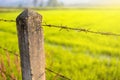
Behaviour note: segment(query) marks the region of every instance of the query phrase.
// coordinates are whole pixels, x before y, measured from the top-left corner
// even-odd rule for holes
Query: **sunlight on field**
[[[96,34],[80,32],[68,30],[69,31],[62,29],[60,32],[58,28],[53,28],[45,27],[44,25],[44,36],[45,44],[46,62],[46,66],[49,68],[66,76],[73,80],[119,80],[120,78],[120,47],[119,40],[120,42],[120,37],[116,36],[107,36]],[[120,31],[120,26],[119,22],[120,18],[120,10],[118,9],[89,9],[78,9],[74,10],[46,10],[36,11],[39,12],[43,17],[43,24],[48,23],[46,24],[62,25],[70,27],[83,28],[95,31],[111,32],[115,33],[119,33]],[[17,35],[16,28],[16,24],[12,22],[10,23],[4,22],[0,22],[0,46],[4,47],[5,48],[14,52],[18,52]],[[7,69],[7,74],[10,74],[10,68],[16,79],[21,80],[20,72],[19,71],[18,67],[14,67],[17,65],[9,65],[12,67],[8,68],[6,55],[4,50],[0,49],[0,60],[4,60],[6,71]],[[0,13],[0,18],[4,19],[13,20],[19,15],[21,11],[17,11],[19,12],[4,12]],[[47,74],[47,80],[52,80],[54,79],[56,75],[51,74],[53,73],[46,72]],[[14,60],[16,59],[13,54],[10,55],[11,63],[12,64],[14,64]],[[64,80],[59,77],[58,76],[56,80]],[[0,80],[3,79],[0,75]],[[9,80],[9,76],[8,79]]]

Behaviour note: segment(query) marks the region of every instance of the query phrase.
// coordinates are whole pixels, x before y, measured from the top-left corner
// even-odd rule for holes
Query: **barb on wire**
[[[116,36],[120,36],[120,34],[109,32],[104,32],[100,31],[102,32],[98,31],[93,31],[88,29],[82,28],[74,28],[66,26],[61,26],[63,25],[60,26],[51,24],[47,24],[45,21],[44,24],[42,26],[50,27],[59,28],[61,32],[62,29],[68,30],[66,31],[72,30],[82,32],[91,33],[103,35],[107,35]],[[17,22],[14,20],[12,20],[0,19],[0,21],[7,22]]]
[[[51,70],[47,68],[45,68],[46,70],[55,74],[58,76],[67,80],[71,80],[71,79],[65,76],[53,71],[54,70]]]
[[[14,54],[16,56],[20,56],[14,52],[7,49],[0,46],[0,50],[1,49],[10,53]]]
[[[118,34],[110,32],[106,32],[94,31],[88,29],[80,28],[74,28],[66,26],[60,26],[48,24],[46,24],[41,26],[45,26],[50,27],[60,28],[60,31],[62,29],[66,29],[67,31],[72,30],[82,32],[91,33],[103,35],[107,35],[120,36],[120,34]]]
[[[5,22],[17,22],[14,20],[12,20],[0,19],[0,21]]]

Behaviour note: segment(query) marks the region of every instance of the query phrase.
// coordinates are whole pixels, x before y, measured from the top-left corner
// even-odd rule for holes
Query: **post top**
[[[43,17],[38,13],[30,9],[25,9],[17,18],[16,20],[23,19],[28,19],[28,17],[34,17],[32,18],[37,17],[41,17],[39,18]]]

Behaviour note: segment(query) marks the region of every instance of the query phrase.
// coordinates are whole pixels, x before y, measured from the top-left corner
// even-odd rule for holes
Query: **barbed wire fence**
[[[88,33],[98,34],[103,35],[116,36],[120,36],[120,34],[111,32],[106,32],[96,31],[88,30],[90,29],[80,28],[71,27],[67,26],[59,25],[47,24],[46,22],[43,24],[41,25],[46,27],[53,28],[57,28],[61,30],[63,29],[68,31],[72,30],[73,31],[83,32]],[[45,68],[46,70],[62,78],[66,80],[71,80],[71,79],[63,75],[52,70],[48,68]],[[1,49],[10,53],[18,57],[20,57],[18,53],[19,52],[14,52],[5,48],[4,49],[1,45],[0,48]],[[15,20],[1,19],[0,18],[0,22],[4,22],[13,23],[11,22],[15,23],[16,21]],[[8,77],[9,76],[12,80],[16,80],[14,79],[13,79],[11,75],[8,74],[4,71],[3,72],[1,68],[0,68],[0,72],[5,73],[3,74],[7,74]]]
[[[48,71],[64,79],[65,80],[71,80],[71,79],[59,73],[48,68],[44,68],[47,70],[45,71]],[[14,52],[5,48],[4,49],[1,45],[0,48],[1,49],[10,53],[18,57],[20,57],[20,55],[18,55],[18,52]],[[10,20],[4,19],[0,19],[0,22],[6,22],[10,23],[13,22],[17,22],[14,20]],[[10,79],[15,80],[17,79],[15,79],[10,75],[8,74],[0,68],[0,72],[1,72],[6,75],[10,77]],[[52,27],[50,25],[42,25],[45,26]],[[57,26],[56,25],[56,27],[57,27]],[[59,26],[58,25],[58,27],[59,27]]]

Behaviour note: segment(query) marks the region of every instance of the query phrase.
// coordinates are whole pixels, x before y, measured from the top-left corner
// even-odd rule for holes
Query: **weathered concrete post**
[[[45,80],[45,59],[44,48],[43,31],[41,23],[42,23],[42,16],[35,12],[29,9],[24,10],[19,16],[18,16],[16,20],[17,24],[18,37],[20,53],[21,60],[22,76],[22,80]]]

